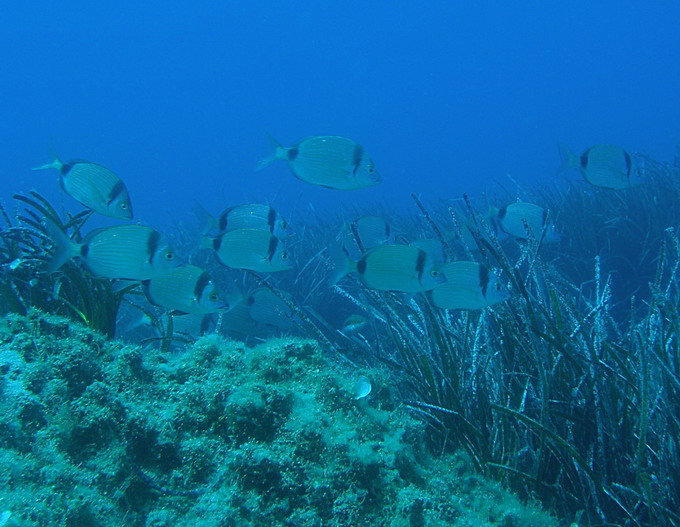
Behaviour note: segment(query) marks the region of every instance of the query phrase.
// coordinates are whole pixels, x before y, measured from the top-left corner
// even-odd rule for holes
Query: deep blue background
[[[0,196],[7,205],[13,192],[35,189],[57,200],[56,172],[31,172],[29,167],[49,161],[54,150],[64,159],[83,158],[109,166],[127,182],[138,219],[158,226],[186,215],[196,199],[212,211],[247,200],[273,201],[285,214],[299,216],[310,207],[332,211],[342,203],[390,203],[413,210],[408,194],[415,191],[430,199],[492,190],[496,182],[508,183],[507,173],[524,185],[553,184],[559,160],[556,145],[561,140],[579,152],[594,143],[609,142],[671,162],[680,133],[680,3],[675,1],[475,2],[442,1],[422,2],[313,1],[92,2],[6,2],[0,17],[0,142],[2,153]],[[314,188],[294,179],[283,162],[254,173],[255,163],[269,153],[268,132],[287,146],[311,134],[347,135],[361,143],[374,159],[385,180],[379,187],[348,193]],[[68,196],[62,201],[71,211],[80,209]]]

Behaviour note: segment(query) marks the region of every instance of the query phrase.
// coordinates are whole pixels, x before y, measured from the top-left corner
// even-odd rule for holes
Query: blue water
[[[7,205],[13,192],[34,189],[59,201],[55,172],[30,172],[30,167],[49,161],[54,151],[65,159],[84,158],[110,167],[128,183],[138,220],[162,226],[186,214],[196,200],[215,213],[225,206],[250,200],[271,201],[286,214],[310,209],[334,210],[348,203],[389,203],[412,211],[411,191],[433,199],[494,191],[498,184],[510,185],[507,173],[523,186],[561,184],[554,174],[559,162],[556,145],[561,140],[578,152],[595,143],[608,142],[670,162],[680,137],[680,31],[680,3],[671,1],[481,2],[432,1],[428,3],[300,0],[295,2],[243,1],[189,3],[176,1],[120,2],[13,2],[4,6],[0,18],[0,138],[3,156],[0,196]],[[309,135],[330,134],[349,136],[365,146],[385,179],[381,186],[354,192],[339,192],[312,187],[293,178],[282,162],[256,173],[253,166],[271,151],[267,133],[287,146]],[[70,197],[62,198],[66,209],[81,210]]]

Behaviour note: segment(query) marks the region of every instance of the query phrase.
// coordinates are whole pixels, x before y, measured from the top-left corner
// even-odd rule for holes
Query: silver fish
[[[353,390],[354,399],[357,400],[361,399],[369,395],[372,390],[372,386],[369,379],[365,376],[361,376],[354,385]]]
[[[531,203],[523,202],[516,202],[505,206],[498,210],[492,210],[491,217],[494,223],[499,229],[508,234],[519,239],[529,239],[529,232],[534,239],[539,240],[545,231],[544,242],[557,242],[560,238],[553,224],[547,224],[548,220],[548,211],[540,206]]]
[[[127,188],[122,180],[109,169],[91,162],[80,160],[75,160],[64,163],[57,157],[52,163],[33,168],[33,170],[40,170],[53,168],[59,171],[59,182],[64,192],[91,210],[105,216],[129,221],[133,216],[132,206]]]
[[[175,269],[155,278],[143,281],[144,291],[149,301],[153,304],[163,307],[173,314],[203,314],[212,313],[228,307],[226,303],[221,300],[217,289],[208,272],[198,266],[186,265]]]
[[[250,317],[247,300],[248,299],[242,298],[232,302],[230,301],[230,307],[229,311],[222,313],[219,325],[222,331],[234,337],[244,340],[258,332],[259,328],[259,324]]]
[[[632,155],[620,147],[608,144],[600,144],[589,148],[581,156],[577,156],[564,145],[560,145],[562,164],[558,172],[562,172],[570,168],[576,168],[591,185],[617,190],[628,188],[641,184],[644,180],[640,177],[638,168]]]
[[[46,225],[54,244],[54,254],[48,263],[47,272],[55,271],[70,259],[78,256],[89,270],[96,276],[112,279],[123,279],[136,281],[150,279],[165,273],[180,265],[176,256],[164,235],[152,228],[140,225],[123,225],[107,227],[94,230],[84,238],[82,243],[75,243],[60,229],[49,220]]]
[[[206,314],[202,313],[189,313],[187,314],[171,314],[166,316],[168,320],[164,320],[166,317],[161,317],[164,327],[168,327],[168,321],[172,322],[173,335],[183,335],[195,339],[202,335],[207,334],[215,328],[215,313]]]
[[[358,218],[349,225],[352,237],[355,238],[354,242],[361,245],[361,249],[365,251],[381,245],[389,243],[391,236],[391,227],[384,219],[378,216],[365,215]]]
[[[239,229],[223,233],[212,241],[212,246],[220,262],[225,266],[237,269],[246,269],[261,272],[273,272],[287,270],[292,268],[287,251],[282,241],[267,231],[251,229]]]
[[[310,184],[337,190],[354,190],[372,186],[378,184],[381,180],[373,162],[361,145],[350,139],[338,136],[314,136],[303,140],[292,147],[287,148],[276,143],[275,151],[273,155],[259,163],[257,169],[261,169],[278,159],[287,161],[290,169],[297,178]]]
[[[273,292],[266,287],[255,289],[246,299],[249,313],[252,319],[259,323],[283,329],[290,327],[292,324],[293,312],[289,306]],[[291,297],[287,292],[278,291],[286,298]]]
[[[347,317],[343,324],[341,331],[344,334],[348,334],[357,333],[361,331],[367,325],[368,321],[366,317],[362,315],[358,314],[354,314]]]
[[[355,263],[345,256],[335,281],[350,272],[356,272],[359,276],[359,280],[367,287],[371,289],[411,293],[427,291],[446,281],[445,277],[440,271],[430,255],[425,251],[414,246],[394,244],[381,246],[368,251]]]
[[[496,304],[509,298],[509,293],[497,277],[484,266],[476,262],[470,261],[458,261],[447,263],[441,268],[446,277],[446,283],[439,285],[427,293],[433,304],[441,309],[479,309]]]
[[[291,235],[291,230],[287,222],[279,215],[275,209],[270,206],[262,204],[242,204],[227,209],[218,217],[217,226],[220,232],[224,232],[241,229],[251,229],[268,231],[279,239],[283,239]]]

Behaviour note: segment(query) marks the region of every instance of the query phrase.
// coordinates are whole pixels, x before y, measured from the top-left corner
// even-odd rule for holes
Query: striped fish
[[[501,283],[499,279],[484,266],[476,262],[470,261],[458,261],[447,263],[442,267],[442,271],[446,277],[446,282],[428,292],[428,296],[434,305],[443,309],[479,309],[499,303],[509,297],[509,292]]]
[[[130,220],[133,216],[132,206],[127,188],[122,180],[109,169],[91,162],[80,160],[75,160],[64,163],[58,157],[51,163],[33,168],[33,170],[40,170],[53,168],[59,171],[59,182],[64,192],[88,208],[97,213],[105,216],[123,220]]]
[[[246,269],[261,272],[273,272],[291,269],[288,253],[281,240],[267,231],[252,229],[239,229],[226,232],[212,240],[212,246],[219,261],[225,266],[237,269]]]
[[[246,299],[249,313],[252,319],[259,323],[278,328],[285,329],[292,326],[293,312],[287,303],[280,298],[272,291],[265,287],[255,289]],[[282,290],[278,292],[290,300],[290,295]]]
[[[163,307],[173,314],[204,314],[213,313],[228,307],[220,298],[216,287],[207,271],[196,266],[188,265],[177,268],[157,277],[143,281],[143,286],[147,299],[153,304]]]
[[[382,217],[366,215],[354,220],[350,225],[352,231],[358,239],[365,251],[381,245],[387,244],[391,237],[391,230],[390,226]]]
[[[547,210],[535,204],[524,202],[516,202],[505,206],[498,210],[492,210],[491,218],[496,226],[505,233],[522,240],[528,239],[530,235],[535,239],[539,241],[545,229],[545,236],[544,240],[547,242],[555,242],[559,241],[559,236],[555,230],[554,225],[547,223],[549,219]]]
[[[291,230],[287,222],[279,215],[275,209],[268,205],[260,204],[241,204],[227,209],[220,215],[217,221],[217,227],[220,232],[224,232],[241,229],[252,229],[268,231],[279,239],[283,239],[291,235]]]
[[[348,316],[345,320],[340,331],[344,334],[349,334],[356,333],[360,331],[367,326],[368,322],[367,318],[360,314],[354,314]]]
[[[411,293],[426,291],[435,287],[440,284],[445,282],[445,278],[426,251],[414,246],[394,244],[381,246],[373,249],[364,254],[356,263],[346,257],[333,281],[337,281],[349,272],[356,272],[361,282],[370,289]]]
[[[633,158],[627,151],[615,145],[601,144],[588,148],[581,156],[577,156],[564,145],[560,145],[562,164],[558,172],[562,172],[570,168],[576,168],[590,184],[599,187],[617,190],[633,187],[643,182]]]
[[[378,184],[381,180],[373,162],[361,145],[350,139],[338,136],[314,136],[303,140],[290,148],[282,146],[275,142],[275,153],[259,163],[257,169],[262,169],[276,160],[285,160],[296,178],[313,185],[339,190],[354,190],[372,186]]]
[[[75,243],[60,229],[48,220],[46,225],[49,233],[54,242],[54,252],[47,266],[47,272],[53,272],[73,257],[79,257],[87,268],[96,276],[112,279],[143,280],[154,278],[175,268],[179,263],[174,251],[164,236],[153,228],[141,225],[121,225],[102,228],[92,231],[84,238],[82,243]]]

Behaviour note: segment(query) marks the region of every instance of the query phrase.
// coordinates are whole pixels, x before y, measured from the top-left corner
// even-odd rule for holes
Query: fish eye
[[[432,277],[436,278],[440,275],[439,274],[438,270],[435,270],[433,269],[430,274],[431,274]]]
[[[123,210],[127,210],[129,208],[127,204],[126,203],[122,203],[121,202],[120,207]]]
[[[367,167],[367,171],[370,175],[371,174],[375,172],[375,169],[373,165],[368,165]]]
[[[168,261],[173,261],[175,257],[175,255],[173,252],[169,251],[165,253],[165,259]]]
[[[210,293],[209,300],[212,302],[217,302],[218,300],[218,295],[216,293],[212,293],[211,295]]]
[[[286,260],[288,259],[288,253],[287,251],[283,251],[281,254],[281,259]]]
[[[286,221],[281,221],[281,223],[280,224],[282,229],[287,229],[288,225],[287,225]]]

